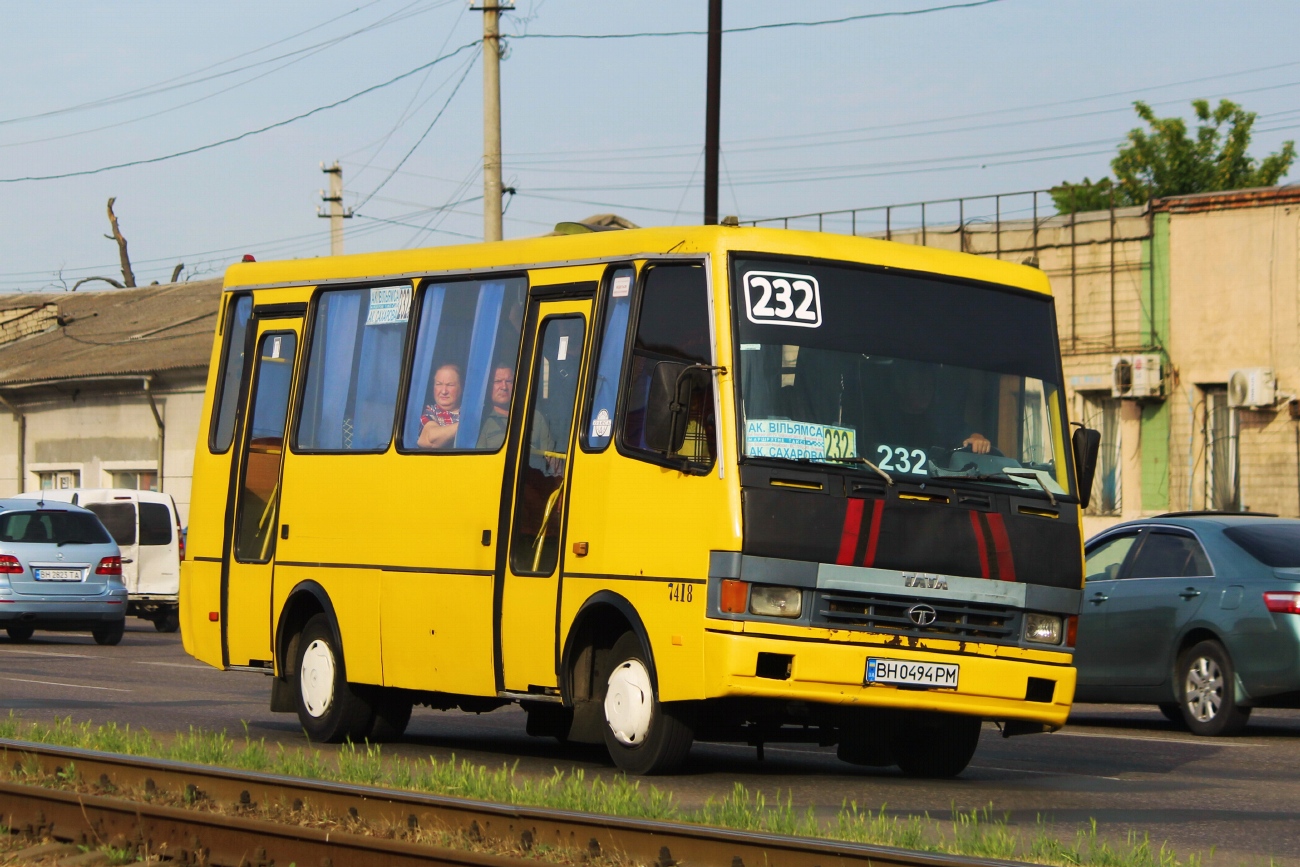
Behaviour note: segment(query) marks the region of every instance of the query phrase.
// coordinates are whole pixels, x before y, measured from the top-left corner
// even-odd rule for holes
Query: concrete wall
[[[111,471],[158,471],[159,431],[148,401],[140,386],[126,387],[118,387],[8,392],[7,398],[26,418],[23,478],[18,478],[18,423],[10,413],[0,413],[0,496],[40,489],[40,472],[77,471],[81,487],[106,487],[112,483]],[[157,389],[153,395],[165,425],[162,489],[176,500],[183,524],[188,520],[193,460],[203,396],[203,382],[192,376]]]

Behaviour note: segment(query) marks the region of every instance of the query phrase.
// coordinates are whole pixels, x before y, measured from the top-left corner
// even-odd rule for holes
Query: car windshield
[[[1052,299],[1025,292],[896,273],[801,262],[740,260],[734,263],[744,456],[855,465],[869,472],[871,463],[891,475],[957,478],[1039,492],[1069,493],[1072,486],[1066,455]]]
[[[1231,527],[1225,530],[1224,535],[1243,549],[1253,557],[1271,568],[1300,568],[1300,522]]]
[[[112,541],[104,527],[94,515],[86,513],[56,510],[9,512],[0,514],[0,542],[13,543],[54,543],[58,545],[73,544],[106,544]]]

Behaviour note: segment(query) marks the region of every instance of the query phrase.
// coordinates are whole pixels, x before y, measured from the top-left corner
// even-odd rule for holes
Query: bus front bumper
[[[853,706],[956,713],[989,719],[1035,722],[1055,729],[1065,724],[1074,695],[1077,675],[1068,652],[1028,650],[1016,647],[950,642],[952,650],[932,647],[912,648],[878,642],[888,636],[853,634],[851,640],[820,639],[809,636],[756,635],[733,631],[711,630],[705,633],[706,658],[717,663],[708,674],[707,692],[710,697],[742,697]],[[960,666],[957,688],[924,688],[865,683],[868,658],[924,663],[946,663]]]

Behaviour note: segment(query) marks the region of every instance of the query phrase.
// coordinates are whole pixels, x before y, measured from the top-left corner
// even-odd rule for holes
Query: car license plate
[[[920,662],[880,658],[868,658],[865,683],[876,683],[896,685],[944,688],[957,689],[959,674],[959,665],[955,664]]]
[[[73,569],[35,569],[35,576],[37,581],[80,581],[82,578],[81,570]]]

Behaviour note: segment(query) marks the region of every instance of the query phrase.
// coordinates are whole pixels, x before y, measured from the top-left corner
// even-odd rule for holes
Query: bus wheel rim
[[[640,660],[630,659],[619,664],[609,676],[604,706],[607,723],[618,742],[627,746],[639,746],[648,736],[652,717],[653,693],[649,672]]]
[[[328,644],[320,639],[316,639],[308,646],[303,655],[300,673],[300,687],[305,708],[312,717],[317,718],[324,716],[331,706],[335,675],[335,666],[332,652]]]

